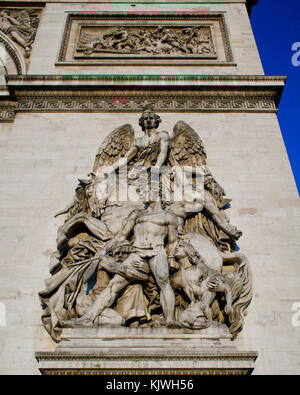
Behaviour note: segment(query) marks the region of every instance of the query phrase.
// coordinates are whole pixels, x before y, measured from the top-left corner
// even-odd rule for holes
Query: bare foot
[[[177,329],[182,327],[182,325],[177,321],[168,321],[170,322],[166,322],[166,327],[172,329]]]
[[[84,315],[82,317],[78,318],[74,318],[70,320],[62,322],[62,326],[66,328],[85,327],[90,327],[94,326],[93,322],[88,316]]]

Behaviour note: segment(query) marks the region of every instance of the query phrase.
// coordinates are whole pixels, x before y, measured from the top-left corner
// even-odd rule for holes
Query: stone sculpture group
[[[214,178],[206,164],[206,155],[203,143],[198,135],[189,125],[182,121],[175,123],[172,138],[167,131],[159,131],[160,118],[154,111],[152,105],[146,105],[138,122],[145,135],[136,138],[132,125],[126,124],[116,129],[108,135],[99,147],[92,171],[86,179],[80,179],[75,192],[74,201],[56,215],[65,215],[65,222],[57,231],[57,250],[51,255],[50,278],[46,280],[46,287],[39,295],[43,309],[42,322],[54,341],[59,341],[63,327],[125,326],[134,327],[157,327],[201,329],[225,322],[234,336],[242,329],[246,309],[252,298],[252,278],[247,257],[236,250],[236,242],[242,234],[235,226],[231,225],[225,213],[230,200],[226,198],[224,190]]]
[[[10,39],[19,45],[24,51],[25,57],[28,57],[31,51],[33,42],[35,38],[36,33],[39,22],[39,17],[34,9],[22,10],[21,11],[17,10],[2,9],[0,12],[0,31],[6,35]]]
[[[151,55],[177,55],[196,54],[201,55],[214,54],[215,52],[209,27],[201,26],[171,27],[159,26],[151,28],[147,27],[138,29],[133,27],[120,26],[115,28],[110,29],[102,34],[95,34],[83,31],[81,33],[77,47],[77,51],[84,51],[86,55],[90,55],[96,52],[111,53]]]

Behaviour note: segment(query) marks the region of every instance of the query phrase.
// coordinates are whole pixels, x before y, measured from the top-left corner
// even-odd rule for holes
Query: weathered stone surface
[[[86,177],[92,166],[97,147],[110,131],[124,123],[130,123],[138,131],[138,114],[144,103],[138,104],[136,96],[129,110],[120,106],[115,109],[116,97],[108,103],[108,93],[119,87],[123,93],[126,85],[139,90],[141,102],[151,89],[161,89],[164,100],[159,103],[163,121],[161,128],[170,132],[179,118],[189,124],[203,140],[207,152],[209,167],[232,200],[231,206],[227,211],[231,221],[244,231],[238,243],[241,250],[246,253],[251,264],[255,290],[244,328],[232,345],[235,349],[230,358],[217,366],[241,368],[241,359],[234,359],[236,354],[249,350],[257,351],[254,374],[299,374],[300,353],[299,346],[300,327],[291,322],[295,312],[292,308],[300,299],[299,244],[299,198],[276,116],[276,108],[284,82],[282,78],[274,84],[274,77],[265,78],[243,1],[202,1],[186,4],[175,0],[163,2],[123,1],[112,1],[104,3],[65,0],[40,2],[44,8],[30,57],[29,77],[8,84],[1,78],[0,117],[1,121],[0,140],[0,197],[1,232],[0,302],[6,306],[6,327],[0,327],[0,373],[5,374],[39,374],[39,367],[57,366],[47,353],[52,351],[57,359],[56,345],[45,332],[40,321],[41,310],[37,296],[49,271],[49,257],[56,247],[55,242],[57,228],[63,224],[62,218],[52,218],[71,198],[79,177]],[[170,3],[174,12],[225,13],[234,60],[232,65],[169,66],[81,66],[57,65],[66,18],[65,12],[170,12]],[[205,91],[205,100],[211,95],[217,108],[204,110],[196,103],[189,102],[188,112],[181,101],[182,92],[177,95],[176,102],[167,103],[166,75],[177,76],[177,89]],[[77,75],[85,78],[92,75],[129,76],[125,81],[112,78],[108,81],[91,79],[85,92],[74,97],[74,87]],[[99,93],[100,86],[107,93],[104,100],[107,107],[86,112],[87,101],[86,90],[91,97]],[[82,362],[81,357],[72,361],[68,350],[59,362],[64,370],[71,361],[77,368]],[[132,82],[130,76],[161,75],[161,79],[153,82],[148,79]],[[254,354],[249,353],[242,368],[253,367]],[[210,367],[216,367],[217,360],[210,354]],[[11,60],[8,69],[17,74],[15,66]],[[209,365],[202,359],[199,366],[205,370]],[[41,352],[39,364],[34,356],[37,351]],[[188,80],[187,75],[196,76],[197,82]],[[88,370],[94,361],[86,361]],[[84,82],[79,79],[79,87],[84,87]],[[29,3],[21,0],[16,5]],[[66,101],[72,91],[72,100]],[[171,367],[168,361],[163,368]],[[97,358],[94,367],[101,362]],[[203,83],[202,76],[209,78]]]
[[[221,375],[233,374],[238,375],[251,374],[257,356],[256,352],[239,352],[234,346],[227,328],[221,326],[217,328],[210,328],[199,332],[184,330],[157,329],[143,328],[95,329],[80,328],[64,331],[62,341],[54,352],[36,352],[36,357],[39,362],[39,369],[44,374],[97,374],[101,375],[114,374],[144,374],[153,375],[157,374],[200,375],[208,374]]]

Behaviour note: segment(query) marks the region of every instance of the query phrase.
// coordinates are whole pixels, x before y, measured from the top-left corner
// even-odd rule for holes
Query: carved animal
[[[174,287],[181,287],[190,299],[192,304],[181,316],[181,320],[184,325],[192,328],[197,321],[197,317],[202,311],[208,322],[207,327],[211,324],[212,319],[211,306],[216,296],[217,291],[225,294],[226,302],[225,313],[229,315],[230,323],[230,330],[234,335],[242,329],[244,318],[244,312],[251,300],[252,294],[252,278],[248,263],[246,256],[240,253],[221,253],[214,245],[201,235],[191,233],[184,236],[176,250],[175,256],[182,264],[180,270],[172,276],[171,282]],[[235,271],[222,276],[221,271],[224,263],[229,263],[233,264]],[[202,251],[200,255],[197,251]]]

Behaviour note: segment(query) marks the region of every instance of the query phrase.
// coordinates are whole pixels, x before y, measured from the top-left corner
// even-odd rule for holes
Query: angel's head
[[[147,129],[156,129],[161,121],[161,118],[155,113],[152,105],[146,105],[143,110],[143,112],[140,118],[139,119],[139,124],[144,132]]]

